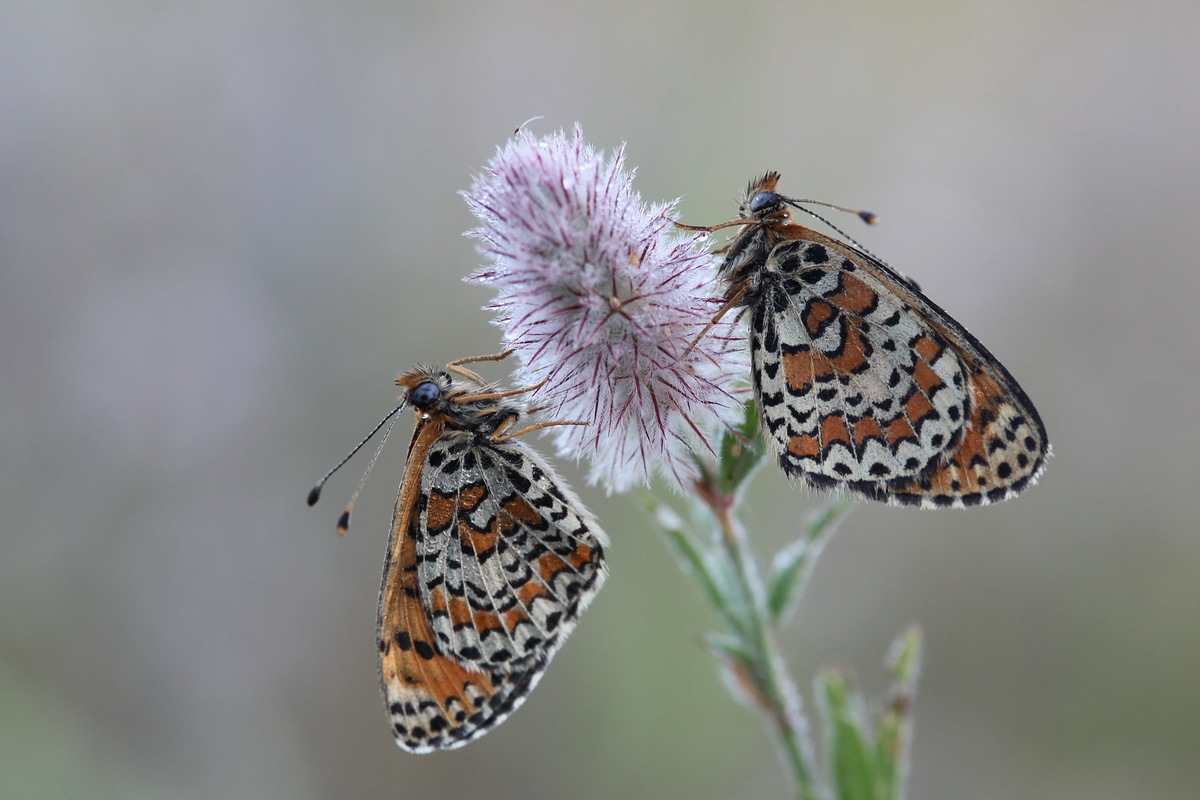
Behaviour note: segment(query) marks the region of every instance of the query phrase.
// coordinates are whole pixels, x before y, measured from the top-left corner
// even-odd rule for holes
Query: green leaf
[[[704,592],[715,606],[719,607],[725,603],[725,595],[719,577],[714,574],[710,563],[687,530],[686,524],[676,511],[649,493],[644,491],[638,493],[638,498],[657,526],[664,535],[684,572],[695,577]]]
[[[833,534],[837,524],[853,505],[853,500],[846,496],[832,498],[821,511],[812,517],[806,526],[805,536],[780,550],[774,557],[768,582],[767,604],[772,620],[776,625],[783,625],[793,612],[811,573],[813,567],[825,544]]]
[[[816,694],[823,721],[830,773],[838,800],[901,800],[907,775],[912,726],[912,703],[920,662],[921,640],[920,631],[914,626],[897,637],[889,650],[886,663],[894,678],[887,701],[877,719],[869,722],[864,711],[865,704],[862,696],[842,671],[825,670],[817,677]]]
[[[780,550],[773,560],[767,588],[767,605],[772,621],[777,625],[782,625],[793,611],[805,580],[811,550],[809,540],[800,539]]]
[[[886,709],[880,714],[878,738],[875,747],[875,757],[880,787],[879,794],[880,800],[894,800],[899,797],[906,776],[905,759],[900,747],[902,725],[892,709]]]
[[[817,677],[818,696],[826,725],[827,748],[835,793],[838,800],[880,800],[875,790],[878,784],[874,760],[869,746],[870,736],[861,716],[862,699],[851,687],[845,675],[835,670],[825,670]]]
[[[836,526],[854,504],[854,498],[849,495],[833,495],[823,509],[810,519],[806,527],[806,533],[809,540],[826,539],[834,532]]]
[[[876,757],[881,788],[881,797],[885,800],[900,800],[907,776],[912,727],[912,712],[916,680],[920,670],[921,634],[919,627],[913,626],[897,637],[889,650],[887,664],[894,678],[887,705],[882,711],[878,725],[878,740],[876,744]]]
[[[734,661],[746,666],[751,666],[755,663],[756,657],[752,648],[735,635],[711,632],[705,635],[704,640],[709,649],[720,659]]]
[[[733,697],[751,709],[762,710],[771,713],[774,706],[765,693],[761,665],[761,657],[750,644],[733,635],[722,633],[710,633],[705,636],[706,644],[721,668],[721,673],[728,690]]]
[[[919,626],[914,625],[909,628],[899,635],[890,648],[886,659],[886,663],[898,685],[905,687],[908,691],[912,691],[919,676],[921,659],[922,643],[922,634]]]
[[[688,529],[688,525],[675,510],[660,501],[648,492],[638,492],[640,501],[663,534],[684,573],[694,576],[708,600],[727,626],[740,635],[745,635],[751,624],[751,610],[747,608],[732,566],[715,552],[709,552]]]
[[[742,423],[734,429],[725,433],[721,444],[720,461],[718,465],[718,489],[724,497],[733,497],[741,486],[760,464],[766,451],[759,428],[757,407],[753,399],[744,403],[744,415]]]

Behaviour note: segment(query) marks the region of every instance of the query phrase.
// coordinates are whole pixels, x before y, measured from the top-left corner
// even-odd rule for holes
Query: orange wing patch
[[[478,712],[487,699],[495,695],[495,687],[487,674],[468,669],[440,653],[417,589],[415,536],[410,530],[401,535],[398,552],[385,579],[381,603],[379,638],[379,664],[383,688],[396,738],[409,749],[419,751]],[[454,616],[464,617],[463,610],[452,600],[449,605],[441,603]],[[406,509],[400,515],[400,522],[416,516]]]
[[[505,524],[505,534],[516,529],[522,524],[537,528],[543,528],[547,524],[542,514],[535,509],[523,498],[514,496],[505,502],[502,508],[503,513],[502,518]]]
[[[977,505],[1002,500],[1015,495],[1029,483],[1040,469],[1042,454],[1035,427],[1008,399],[996,379],[985,373],[976,373],[971,379],[973,409],[963,437],[948,458],[922,479],[894,488],[896,493],[904,496],[946,498],[945,504]]]
[[[878,421],[872,417],[862,417],[854,423],[853,440],[856,446],[861,446],[869,439],[884,439],[884,432]]]
[[[852,275],[843,273],[840,277],[840,285],[839,290],[827,296],[828,301],[845,311],[856,316],[860,316],[872,309],[878,302],[878,295],[867,283]]]
[[[803,323],[810,336],[815,338],[821,335],[825,327],[837,314],[836,310],[830,303],[819,300],[815,300],[806,304],[802,316]]]

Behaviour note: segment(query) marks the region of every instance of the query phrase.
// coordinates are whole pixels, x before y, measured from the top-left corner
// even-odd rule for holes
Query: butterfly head
[[[397,378],[396,384],[402,388],[401,403],[415,409],[419,424],[437,419],[453,428],[468,430],[488,434],[506,419],[515,418],[524,414],[524,409],[518,404],[501,402],[497,394],[499,390],[495,385],[485,383],[475,375],[475,382],[456,381],[449,371],[430,367],[419,367]]]
[[[442,410],[452,386],[451,376],[443,370],[428,368],[417,368],[399,377],[395,384],[404,390],[401,396],[402,403],[413,407],[421,415]]]
[[[782,208],[783,204],[782,197],[775,192],[767,191],[761,191],[752,196],[746,204],[746,208],[752,216],[757,216],[769,214]]]
[[[781,214],[787,215],[787,199],[777,193],[776,189],[780,176],[778,172],[770,172],[750,182],[739,210],[741,219],[762,221]]]
[[[418,384],[408,392],[408,401],[416,408],[423,411],[427,411],[434,407],[439,402],[443,395],[441,387],[435,382],[431,380],[425,380]]]

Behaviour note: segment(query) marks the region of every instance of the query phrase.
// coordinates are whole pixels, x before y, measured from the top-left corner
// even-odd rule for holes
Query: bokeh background
[[[415,758],[392,744],[377,690],[373,634],[377,583],[406,433],[383,454],[344,540],[333,529],[365,458],[332,483],[316,510],[304,507],[307,488],[392,406],[396,372],[497,349],[483,289],[460,281],[481,260],[462,232],[474,224],[458,193],[523,120],[541,134],[579,121],[597,147],[627,149],[646,200],[682,197],[686,221],[724,221],[749,177],[776,168],[788,193],[874,208],[884,223],[870,231],[841,220],[863,243],[909,274],[1005,361],[1040,407],[1056,451],[1043,482],[1016,502],[961,513],[859,507],[828,548],[785,649],[802,684],[823,664],[846,663],[874,695],[887,685],[881,661],[894,634],[918,621],[927,635],[910,782],[911,798],[1195,798],[1200,780],[1200,425],[1200,264],[1200,7],[1190,2],[818,2],[406,3],[213,0],[190,4],[67,1],[7,4],[0,39],[0,797],[95,798],[776,798],[787,788],[757,719],[727,698],[698,636],[714,621],[630,499],[578,486],[613,538],[610,581],[531,699],[505,726],[464,750]],[[765,470],[754,483],[748,519],[764,554],[786,542],[818,498]]]

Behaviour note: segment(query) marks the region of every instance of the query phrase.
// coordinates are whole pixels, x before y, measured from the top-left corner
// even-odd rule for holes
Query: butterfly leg
[[[478,356],[464,358],[453,361],[446,365],[448,369],[484,387],[487,383],[483,378],[473,371],[463,368],[464,364],[476,363],[486,361],[501,361],[511,354],[514,350],[510,349],[494,355]]]
[[[733,294],[717,312],[714,316],[704,328],[692,341],[681,355],[681,360],[687,356],[696,346],[703,337],[718,323],[730,309],[741,303],[746,290],[746,283],[741,283]]]
[[[493,443],[497,443],[509,440],[546,427],[566,425],[589,425],[587,421],[550,421],[533,424],[510,433],[502,433],[505,429],[510,427],[518,418],[514,415],[503,419],[489,438]]]
[[[748,219],[740,218],[715,225],[709,226],[694,226],[672,221],[673,225],[678,228],[685,230],[700,232],[710,232],[737,225],[747,225],[756,224],[758,221],[754,219]]]

